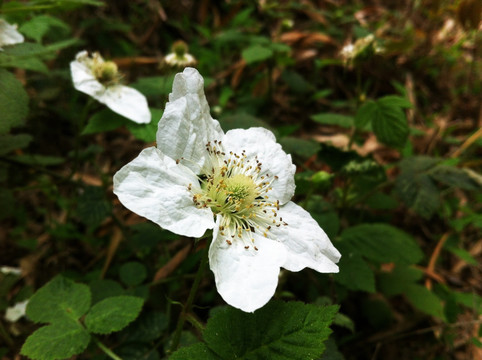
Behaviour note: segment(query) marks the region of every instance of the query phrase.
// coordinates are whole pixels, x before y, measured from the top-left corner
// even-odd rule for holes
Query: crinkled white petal
[[[204,82],[202,77],[195,68],[186,68],[183,72],[176,75],[174,80],[172,93],[169,95],[169,99],[162,117],[158,125],[157,138],[157,147],[164,153],[174,159],[188,158],[188,161],[183,163],[197,174],[206,162],[207,153],[205,149],[208,141],[221,140],[224,134],[218,122],[211,117],[209,106],[204,94]]]
[[[281,267],[291,271],[299,271],[304,268],[308,267],[322,273],[335,273],[339,271],[337,264],[341,255],[331,242],[326,234],[308,212],[301,207],[290,201],[279,209],[278,214],[288,225],[277,227],[272,227],[271,234],[287,248],[288,254],[286,261]]]
[[[260,175],[267,173],[272,177],[275,176],[279,177],[272,182],[272,190],[269,191],[268,195],[271,199],[278,200],[283,204],[289,201],[294,194],[295,188],[294,175],[297,167],[292,163],[291,156],[286,154],[282,149],[281,145],[276,142],[276,139],[272,132],[263,128],[251,128],[246,130],[242,129],[236,129],[228,131],[225,135],[223,142],[226,152],[232,151],[238,154],[245,150],[248,159],[254,159],[255,155],[262,164],[262,171]]]
[[[17,27],[16,25],[12,25],[7,22],[3,19],[0,19],[0,46],[11,45],[24,42],[24,37],[22,34],[17,31]]]
[[[5,315],[5,319],[10,322],[14,322],[18,321],[21,317],[25,316],[26,312],[26,307],[28,303],[29,300],[25,300],[25,301],[17,303],[12,307],[7,307]]]
[[[105,93],[106,89],[96,78],[92,70],[89,66],[89,62],[88,55],[87,51],[81,51],[76,56],[76,60],[70,63],[71,74],[74,86],[78,90],[91,96],[98,100]]]
[[[135,89],[122,85],[114,85],[106,88],[106,91],[96,99],[108,106],[111,110],[137,123],[149,123],[151,120],[151,114],[145,96]]]
[[[198,180],[192,171],[163,154],[155,146],[142,150],[140,155],[117,172],[114,177],[114,191],[123,205],[132,211],[156,223],[165,229],[184,236],[199,237],[203,235],[206,230],[214,227],[214,219],[210,208],[202,209],[196,208],[192,199],[192,194],[187,187],[192,183],[192,190],[200,192]]]
[[[286,249],[281,243],[253,234],[257,251],[251,246],[245,250],[245,243],[239,239],[233,239],[231,246],[226,242],[226,238],[220,235],[218,230],[219,226],[215,226],[213,241],[209,249],[209,257],[210,267],[214,275],[218,292],[227,303],[246,312],[252,312],[266,304],[274,294],[277,286],[280,267],[286,260]],[[217,224],[221,221],[219,214]]]
[[[166,55],[164,59],[164,61],[168,64],[172,66],[191,66],[195,64],[196,63],[196,59],[190,54],[185,54],[181,57],[174,53],[169,53],[171,54]]]

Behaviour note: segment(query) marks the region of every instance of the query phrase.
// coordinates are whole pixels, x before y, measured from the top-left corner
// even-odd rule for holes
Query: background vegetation
[[[28,298],[54,277],[53,283],[36,294],[38,305],[66,298],[76,321],[92,307],[83,321],[96,338],[76,334],[76,349],[49,358],[63,358],[82,352],[78,359],[103,359],[110,349],[123,359],[158,359],[166,357],[179,314],[187,298],[199,261],[199,244],[166,231],[125,209],[112,193],[112,174],[155,140],[155,132],[177,68],[163,61],[175,40],[185,41],[206,83],[206,91],[213,115],[225,129],[263,126],[272,130],[296,164],[296,201],[310,211],[342,254],[339,274],[325,275],[307,269],[298,273],[282,272],[275,298],[321,305],[340,304],[322,359],[482,359],[481,301],[482,205],[481,150],[482,143],[480,2],[476,0],[446,1],[280,1],[34,0],[30,1],[0,1],[0,17],[17,24],[26,42],[4,47],[0,54],[0,265],[21,268],[21,274],[0,273],[0,312]],[[142,92],[148,99],[153,121],[147,125],[138,125],[114,113],[73,88],[68,65],[82,49],[97,51],[118,65],[126,83]],[[180,345],[196,344],[201,338],[224,359],[230,358],[212,339],[212,331],[224,316],[237,320],[230,331],[233,338],[261,330],[250,319],[230,312],[216,291],[211,272],[206,271]],[[32,306],[30,317],[11,322],[0,318],[0,359],[21,359],[20,350],[27,337],[40,327],[34,322],[51,323],[62,314]],[[124,318],[107,325],[95,316],[117,308]],[[367,45],[357,52],[342,56],[342,47],[363,38]],[[32,357],[47,358],[47,350],[36,347],[22,350]],[[70,325],[63,323],[64,328],[47,325],[45,343],[55,331],[66,333]],[[280,303],[271,302],[266,311],[276,312]],[[299,317],[297,302],[288,309]],[[280,331],[291,324],[276,323]]]

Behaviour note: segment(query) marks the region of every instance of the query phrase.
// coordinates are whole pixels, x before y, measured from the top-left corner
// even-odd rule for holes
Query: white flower
[[[117,65],[113,62],[104,60],[98,53],[94,53],[90,58],[87,51],[81,51],[76,56],[76,60],[70,63],[71,73],[74,85],[76,89],[91,96],[100,102],[106,105],[115,112],[137,123],[149,123],[151,120],[151,116],[145,96],[135,89],[119,84],[120,76],[117,70]]]
[[[21,317],[25,316],[26,312],[26,307],[28,303],[29,300],[25,300],[25,301],[17,303],[12,307],[7,307],[5,315],[5,319],[10,322],[14,322],[18,321]]]
[[[1,266],[0,269],[0,273],[5,274],[5,275],[12,274],[18,276],[22,275],[21,274],[21,270],[22,269],[13,267],[7,266]]]
[[[183,68],[195,65],[197,61],[192,55],[188,53],[188,47],[186,43],[180,40],[174,43],[172,47],[172,51],[170,54],[166,55],[164,59],[165,63],[173,67]]]
[[[3,19],[0,19],[0,50],[2,46],[9,45],[13,45],[15,44],[24,42],[24,36],[20,33],[17,30],[17,25],[12,25],[7,22]]]
[[[218,122],[211,117],[203,88],[203,79],[194,68],[186,68],[183,72],[176,75],[165,111],[158,125],[157,146],[144,149],[139,156],[116,173],[114,177],[114,192],[126,207],[171,231],[184,236],[201,237],[207,229],[214,229],[209,252],[210,267],[214,274],[218,291],[227,303],[244,311],[252,312],[266,304],[275,292],[281,267],[291,271],[298,271],[306,267],[322,272],[338,272],[337,264],[340,255],[323,231],[307,211],[290,201],[295,189],[294,178],[295,169],[290,156],[284,152],[271,132],[263,128],[237,129],[223,133]]]

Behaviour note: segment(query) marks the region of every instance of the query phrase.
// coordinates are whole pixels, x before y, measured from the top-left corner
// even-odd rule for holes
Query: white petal
[[[17,30],[17,26],[15,25],[11,25],[3,19],[0,19],[0,47],[6,45],[13,45],[15,44],[24,42],[24,36],[20,33]]]
[[[151,114],[145,96],[135,89],[121,85],[108,86],[106,90],[98,99],[99,101],[107,105],[113,111],[137,123],[149,123],[151,120]]]
[[[227,303],[246,312],[252,312],[266,304],[274,294],[277,286],[280,267],[286,260],[286,249],[279,243],[254,234],[255,244],[257,251],[251,245],[249,249],[245,249],[243,240],[237,239],[233,240],[232,245],[228,245],[225,238],[220,235],[216,225],[213,236],[213,241],[209,250],[209,257],[210,267],[214,274],[218,292]]]
[[[245,150],[248,159],[253,159],[256,155],[258,160],[262,163],[262,170],[261,174],[267,173],[271,176],[279,177],[273,181],[272,188],[267,195],[274,200],[279,200],[282,205],[287,202],[292,198],[295,189],[294,174],[296,170],[296,166],[292,163],[291,156],[286,154],[276,140],[272,132],[263,128],[251,128],[246,130],[240,129],[231,130],[226,133],[223,142],[226,152],[232,151],[238,154]]]
[[[156,223],[165,229],[184,236],[199,237],[203,235],[206,229],[214,228],[213,214],[210,209],[199,209],[195,207],[192,198],[192,194],[187,188],[191,183],[193,191],[200,190],[197,179],[193,173],[187,168],[164,155],[155,146],[142,150],[139,156],[119,170],[114,177],[114,192],[118,197],[122,204],[132,211]]]
[[[26,307],[28,303],[29,300],[25,300],[25,301],[17,303],[12,307],[7,307],[5,315],[5,319],[10,322],[15,322],[25,315],[26,311]]]
[[[206,144],[210,141],[217,140],[221,140],[224,134],[217,120],[212,119],[207,101],[204,94],[204,83],[203,79],[197,70],[193,68],[186,68],[182,73],[178,73],[175,77],[173,85],[173,90],[169,97],[169,101],[166,106],[163,116],[159,122],[157,134],[157,147],[165,154],[174,159],[186,158],[190,161],[183,163],[197,174],[205,163],[207,153],[205,149]]]
[[[18,276],[22,275],[21,274],[21,270],[22,269],[8,266],[3,266],[1,267],[0,268],[0,273],[2,273],[6,275],[11,274]]]
[[[339,260],[341,255],[331,242],[326,234],[306,210],[292,202],[289,202],[281,207],[277,214],[289,225],[282,225],[279,227],[272,227],[270,231],[275,238],[284,244],[288,251],[287,261],[282,266],[286,269],[292,271],[299,271],[304,268],[308,267],[322,273],[335,273],[339,271],[336,264]]]
[[[71,74],[74,86],[78,90],[87,94],[93,97],[98,100],[102,97],[106,90],[104,86],[99,82],[97,80],[93,72],[89,66],[90,58],[89,60],[87,51],[83,51],[78,53],[75,60],[70,63]]]

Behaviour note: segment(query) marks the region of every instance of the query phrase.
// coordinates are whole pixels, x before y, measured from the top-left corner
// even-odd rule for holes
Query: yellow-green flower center
[[[279,208],[279,201],[270,200],[268,194],[271,189],[271,184],[279,178],[262,171],[262,164],[256,157],[249,159],[244,151],[239,155],[234,153],[226,154],[223,150],[221,142],[215,141],[213,146],[210,142],[205,146],[210,159],[203,169],[200,178],[200,189],[195,192],[190,183],[187,189],[193,193],[193,202],[197,208],[210,208],[214,215],[222,216],[219,227],[220,235],[224,237],[229,245],[238,239],[244,242],[246,250],[252,245],[255,251],[253,231],[267,238],[271,227],[276,226],[287,225],[278,214]]]
[[[92,67],[95,76],[99,82],[105,85],[109,85],[118,82],[119,78],[120,78],[117,65],[111,61],[102,62],[94,60]]]

